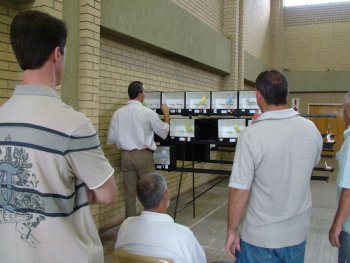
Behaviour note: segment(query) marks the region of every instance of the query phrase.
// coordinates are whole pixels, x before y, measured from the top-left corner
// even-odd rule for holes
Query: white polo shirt
[[[250,126],[243,130],[237,144],[229,187],[234,188],[251,190],[245,216],[242,221],[241,239],[253,245],[268,248],[280,248],[298,244],[306,240],[309,227],[311,211],[311,201],[310,180],[313,168],[319,163],[323,142],[322,137],[313,122],[301,117],[293,109],[265,112]]]
[[[154,151],[156,150],[156,145],[154,141],[154,133],[155,133],[162,138],[165,139],[169,131],[169,125],[160,119],[157,113],[150,109],[142,105],[139,101],[131,100],[124,106],[115,112],[111,120],[107,140],[107,144],[115,144],[119,149],[128,151],[138,149],[138,150],[147,149]]]
[[[85,185],[91,189],[97,188],[112,176],[114,171],[102,152],[97,134],[89,119],[62,102],[57,93],[50,87],[40,86],[18,85],[12,96],[0,109],[0,245],[0,262],[24,262],[28,263],[61,262],[73,262],[90,263],[103,262],[103,248],[89,208],[86,194]]]
[[[140,216],[130,217],[123,222],[118,233],[116,245],[116,249],[120,248],[138,254],[159,257],[171,258],[176,263],[203,263],[207,262],[205,253],[190,229],[180,224],[174,223],[174,221],[169,215],[165,214],[147,211],[143,211]]]

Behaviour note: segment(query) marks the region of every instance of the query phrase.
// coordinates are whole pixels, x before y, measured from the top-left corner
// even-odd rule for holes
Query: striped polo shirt
[[[18,85],[12,96],[0,109],[0,244],[8,244],[0,246],[0,262],[103,262],[103,250],[100,239],[89,208],[85,187],[93,189],[103,185],[113,174],[113,169],[103,154],[97,134],[89,119],[61,101],[59,96],[53,88],[42,86]]]

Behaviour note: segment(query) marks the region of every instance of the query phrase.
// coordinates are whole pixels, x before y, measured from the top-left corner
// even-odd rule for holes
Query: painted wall
[[[195,17],[199,19],[203,22],[217,31],[222,32],[223,23],[224,0],[190,0],[192,1],[184,0],[170,0],[177,5],[181,7]]]
[[[169,53],[184,57],[224,73],[231,73],[231,63],[230,58],[226,55],[231,53],[230,41],[225,38],[223,34],[211,28],[189,13],[169,0],[155,0],[151,1],[145,0],[106,0],[102,2],[102,9],[101,26],[116,33],[138,40]]]

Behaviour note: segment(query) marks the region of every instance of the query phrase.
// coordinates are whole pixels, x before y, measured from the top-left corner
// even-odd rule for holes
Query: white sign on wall
[[[300,106],[299,102],[299,98],[292,98],[292,107],[295,111],[299,112],[299,104]]]

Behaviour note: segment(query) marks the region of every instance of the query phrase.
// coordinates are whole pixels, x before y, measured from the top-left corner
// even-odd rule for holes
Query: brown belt
[[[143,151],[148,151],[153,153],[153,151],[148,148],[144,148],[146,149],[140,149],[126,150],[121,150],[124,151],[128,152]]]

